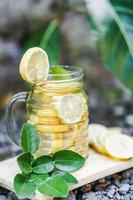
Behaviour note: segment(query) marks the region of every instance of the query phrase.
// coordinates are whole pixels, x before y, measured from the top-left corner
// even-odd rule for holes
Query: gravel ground
[[[66,199],[62,199],[63,200],[133,200],[133,169],[128,170],[124,171],[123,172],[112,175],[105,178],[103,178],[90,184],[88,184],[73,191],[69,193],[69,195]],[[18,200],[18,199],[13,192],[11,192],[5,189],[0,187],[0,200]],[[60,199],[62,198],[56,198],[56,200],[62,200]]]
[[[120,173],[115,174],[86,185],[75,190],[71,192],[70,193],[66,200],[133,200],[133,169],[129,169]],[[18,199],[13,192],[11,192],[5,189],[0,187],[0,200],[18,200]],[[7,157],[14,156],[14,155],[19,153],[19,150],[9,145],[11,144],[7,143],[8,147],[8,148],[4,148],[6,151]],[[132,130],[130,126],[130,133],[131,135],[133,128]],[[125,128],[126,134],[127,132],[127,128]],[[59,200],[59,198],[56,198],[56,200]],[[7,149],[9,150],[8,152]],[[1,148],[1,144],[0,146]]]

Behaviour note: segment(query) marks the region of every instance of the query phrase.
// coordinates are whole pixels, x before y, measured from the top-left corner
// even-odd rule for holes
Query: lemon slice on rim
[[[105,147],[108,154],[112,157],[118,159],[129,159],[133,157],[133,139],[131,137],[121,134],[112,134],[108,136],[105,141]]]
[[[49,63],[47,53],[42,49],[38,47],[34,47],[29,49],[28,49],[23,56],[21,60],[19,69],[20,73],[20,74],[25,81],[34,84],[36,81],[36,83],[40,83],[47,79],[48,74],[49,70]]]
[[[54,97],[55,103],[55,109],[57,110],[58,116],[64,123],[72,124],[80,121],[85,111],[85,108],[84,103],[82,99],[81,95],[77,94],[69,94],[71,95],[67,95]]]

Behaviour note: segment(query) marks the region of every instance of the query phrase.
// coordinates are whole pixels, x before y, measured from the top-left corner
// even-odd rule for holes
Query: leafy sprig
[[[23,198],[27,198],[34,194],[35,191],[37,190],[43,194],[53,197],[65,197],[68,195],[69,187],[70,185],[79,183],[78,182],[78,181],[70,172],[74,171],[78,169],[83,166],[85,161],[84,158],[75,152],[68,150],[64,150],[56,152],[53,156],[45,155],[35,158],[33,154],[34,153],[38,150],[40,141],[39,142],[39,137],[34,127],[30,124],[24,124],[21,131],[21,145],[23,152],[24,153],[17,158],[17,162],[21,170],[22,174],[17,174],[14,179],[14,187],[16,194],[20,199]]]

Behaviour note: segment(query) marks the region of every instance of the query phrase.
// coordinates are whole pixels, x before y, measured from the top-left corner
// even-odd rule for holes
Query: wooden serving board
[[[133,159],[128,161],[117,161],[97,153],[95,151],[91,150],[90,151],[89,158],[87,159],[85,164],[82,168],[77,171],[73,173],[77,178],[79,182],[79,183],[73,186],[70,190],[77,188],[81,186],[99,179],[123,170],[133,167]],[[0,185],[8,189],[13,191],[13,179],[15,175],[19,172],[19,169],[16,162],[16,158],[11,158],[11,159],[4,161],[0,162]],[[47,200],[51,198],[46,197],[38,192],[34,195],[35,196],[30,198],[33,200]]]

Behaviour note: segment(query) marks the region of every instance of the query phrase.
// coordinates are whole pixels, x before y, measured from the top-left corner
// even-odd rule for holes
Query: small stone
[[[72,192],[71,191],[66,199],[67,200],[76,200],[76,197],[74,193]]]
[[[110,200],[108,197],[104,196],[103,196],[101,200]]]
[[[99,183],[105,183],[105,181],[106,183],[105,178],[103,178],[99,180]]]
[[[133,195],[130,195],[130,200],[133,200]]]
[[[91,184],[87,184],[83,186],[80,188],[80,191],[86,193],[91,191],[92,187],[92,185]]]
[[[133,191],[130,190],[129,192],[130,196],[132,196],[133,198]]]
[[[122,179],[122,176],[118,174],[114,174],[113,173],[112,178],[120,180]]]
[[[83,200],[99,200],[97,197],[95,192],[91,192],[83,194],[82,199]]]
[[[96,187],[97,190],[102,190],[106,188],[107,187],[107,183],[104,182],[104,183],[97,184]]]
[[[107,194],[107,195],[109,198],[113,198],[115,191],[116,190],[109,190]]]
[[[0,200],[6,200],[7,199],[6,196],[2,195],[0,195]]]
[[[102,190],[104,191],[101,191],[103,195],[107,196],[105,195],[107,195],[107,191],[106,190]]]
[[[127,179],[123,179],[122,182],[122,183],[126,184],[124,183],[127,183],[129,184],[129,179],[125,178]]]
[[[130,188],[131,191],[133,191],[133,185],[131,185]]]
[[[133,185],[133,177],[131,177],[130,182],[129,180],[130,185]]]
[[[131,177],[131,173],[128,169],[128,171],[124,171],[123,176],[125,178],[130,178]]]
[[[18,200],[18,199],[15,194],[14,192],[9,192],[7,196],[8,198],[8,200]]]
[[[121,185],[120,180],[115,180],[114,183],[117,187],[120,187]]]
[[[122,194],[127,194],[128,190],[129,192],[130,186],[129,184],[123,184],[119,189],[119,193]]]
[[[75,195],[72,191],[68,193],[70,194],[65,198],[55,198],[55,200],[76,200],[76,196]]]
[[[129,114],[131,115],[127,115],[125,121],[128,125],[133,126],[133,114]]]
[[[104,196],[102,191],[98,191],[94,194],[96,194],[97,200],[104,200]]]
[[[130,200],[130,195],[128,194],[126,195],[124,195],[124,200]]]
[[[111,191],[117,192],[118,191],[118,187],[115,185],[110,185],[108,188],[108,190],[113,190]]]
[[[118,200],[122,200],[120,195],[118,193],[116,194],[115,195],[113,199]]]

